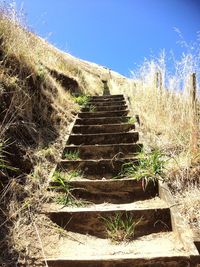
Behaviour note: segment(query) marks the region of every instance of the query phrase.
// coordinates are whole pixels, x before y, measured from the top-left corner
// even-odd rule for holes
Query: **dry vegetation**
[[[82,94],[94,94],[101,93],[103,89],[103,82],[109,73],[106,68],[74,58],[70,55],[60,51],[33,33],[25,26],[23,15],[15,10],[12,5],[0,4],[0,41],[1,45],[0,52],[0,132],[0,187],[1,191],[0,198],[1,213],[0,218],[0,265],[13,266],[18,262],[27,266],[34,266],[34,257],[41,249],[40,234],[45,236],[48,228],[47,222],[41,223],[43,218],[38,218],[37,214],[41,204],[48,200],[47,190],[48,176],[58,160],[62,151],[70,123],[76,114],[78,107],[73,100],[73,95],[78,93]],[[120,80],[122,76],[112,72],[113,76]],[[55,227],[55,234],[57,237],[57,231]],[[35,222],[39,221],[39,227]]]
[[[139,70],[133,73],[133,79],[129,81],[129,86],[122,86],[120,92],[117,85],[111,79],[110,84],[113,93],[124,92],[129,101],[131,112],[140,116],[141,126],[140,124],[141,137],[147,150],[159,149],[169,158],[166,172],[169,185],[180,207],[183,217],[193,228],[196,235],[200,235],[200,166],[200,137],[199,133],[200,113],[200,109],[198,79],[196,81],[196,97],[195,102],[193,95],[194,81],[194,77],[193,73],[196,73],[196,77],[199,78],[200,60],[200,44],[198,38],[197,42],[193,44],[188,44],[181,39],[181,44],[187,48],[187,53],[183,54],[179,61],[174,61],[174,75],[169,74],[166,68],[166,57],[163,51],[158,59],[146,60]],[[180,38],[182,37],[179,32]]]

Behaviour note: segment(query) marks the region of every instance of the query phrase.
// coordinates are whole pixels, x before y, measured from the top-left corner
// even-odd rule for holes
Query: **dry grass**
[[[52,196],[47,193],[49,175],[60,157],[65,144],[69,124],[73,119],[79,107],[74,102],[73,93],[101,94],[103,90],[103,82],[107,77],[109,70],[98,65],[74,58],[70,55],[59,50],[30,31],[24,22],[23,14],[15,10],[12,5],[1,3],[0,8],[0,97],[0,163],[6,163],[8,168],[0,166],[0,185],[1,189],[0,198],[1,209],[0,224],[0,265],[13,266],[18,263],[22,266],[38,266],[36,256],[43,258],[42,247],[40,235],[46,236],[47,225],[38,214],[42,204],[49,201]],[[118,81],[123,77],[113,72],[113,77]],[[19,168],[14,172],[10,166]],[[39,227],[35,221],[39,221]],[[49,239],[44,242],[51,242]]]
[[[166,68],[165,54],[163,52],[158,59],[146,60],[139,70],[132,73],[133,79],[128,81],[119,87],[112,79],[110,83],[112,93],[124,93],[127,97],[132,115],[138,114],[140,118],[141,123],[139,127],[141,140],[144,144],[146,149],[153,149],[158,148],[170,158],[167,168],[168,182],[173,193],[177,201],[181,203],[181,213],[192,227],[198,229],[200,218],[199,212],[200,198],[200,172],[199,168],[200,158],[200,127],[199,108],[200,106],[198,81],[196,85],[196,93],[197,95],[196,102],[193,101],[193,86],[192,73],[196,72],[197,78],[199,78],[200,60],[200,44],[198,39],[196,43],[191,46],[182,41],[181,43],[187,46],[187,53],[183,54],[179,61],[175,61],[174,70],[175,75],[171,75]],[[195,192],[194,196],[192,192]]]

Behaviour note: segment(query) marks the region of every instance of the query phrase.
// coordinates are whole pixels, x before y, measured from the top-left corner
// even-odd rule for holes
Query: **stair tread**
[[[67,162],[98,162],[96,163],[101,162],[105,162],[116,161],[114,162],[118,161],[123,162],[125,160],[127,161],[128,160],[132,161],[135,160],[139,159],[135,156],[131,157],[127,157],[117,158],[108,158],[92,159],[61,159],[60,162],[61,164]]]
[[[69,260],[74,262],[83,260],[88,261],[95,260],[99,261],[108,260],[110,261],[115,260],[128,259],[133,260],[133,264],[136,259],[143,260],[143,262],[149,261],[154,258],[156,259],[160,258],[164,261],[163,257],[167,258],[165,259],[171,258],[172,261],[177,260],[181,257],[183,257],[183,259],[187,259],[188,253],[183,248],[181,243],[177,240],[176,235],[172,232],[163,232],[161,233],[156,233],[147,235],[136,239],[127,243],[123,242],[119,244],[113,243],[107,239],[103,239],[88,235],[78,234],[73,234],[73,239],[68,238],[64,238],[59,242],[58,247],[58,254],[56,258],[54,258],[55,261],[62,260]],[[71,233],[69,231],[69,236]]]
[[[69,136],[101,136],[108,135],[106,136],[121,135],[130,135],[136,133],[138,133],[138,131],[134,131],[136,130],[129,132],[123,132],[107,133],[102,133],[86,134],[75,134],[73,133]]]
[[[154,209],[166,209],[170,207],[162,200],[158,197],[157,197],[146,200],[138,201],[136,201],[131,203],[121,204],[104,203],[100,204],[94,204],[92,203],[85,207],[63,207],[63,205],[56,204],[54,203],[43,205],[43,209],[48,213],[53,212],[71,212],[69,213],[78,212],[94,212],[115,211],[124,211]]]

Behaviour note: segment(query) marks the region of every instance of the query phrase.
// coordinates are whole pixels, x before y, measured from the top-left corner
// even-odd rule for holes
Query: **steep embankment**
[[[0,52],[0,79],[0,161],[1,209],[0,223],[1,237],[0,252],[1,250],[0,265],[13,266],[18,260],[27,258],[27,249],[32,241],[26,237],[37,232],[34,221],[41,202],[45,201],[47,196],[43,193],[46,189],[49,174],[59,158],[70,123],[79,109],[74,100],[74,94],[101,94],[106,80],[112,79],[115,87],[127,83],[126,78],[101,66],[78,59],[57,49],[25,28],[21,27],[20,21],[14,20],[10,10],[3,7],[0,11],[0,41],[1,45]],[[29,223],[31,234],[26,228]]]

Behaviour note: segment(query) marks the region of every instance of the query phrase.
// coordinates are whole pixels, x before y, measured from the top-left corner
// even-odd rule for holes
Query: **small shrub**
[[[86,95],[81,95],[77,97],[74,97],[74,99],[75,103],[76,103],[81,106],[83,107],[87,106],[87,105],[89,101],[90,97]]]

